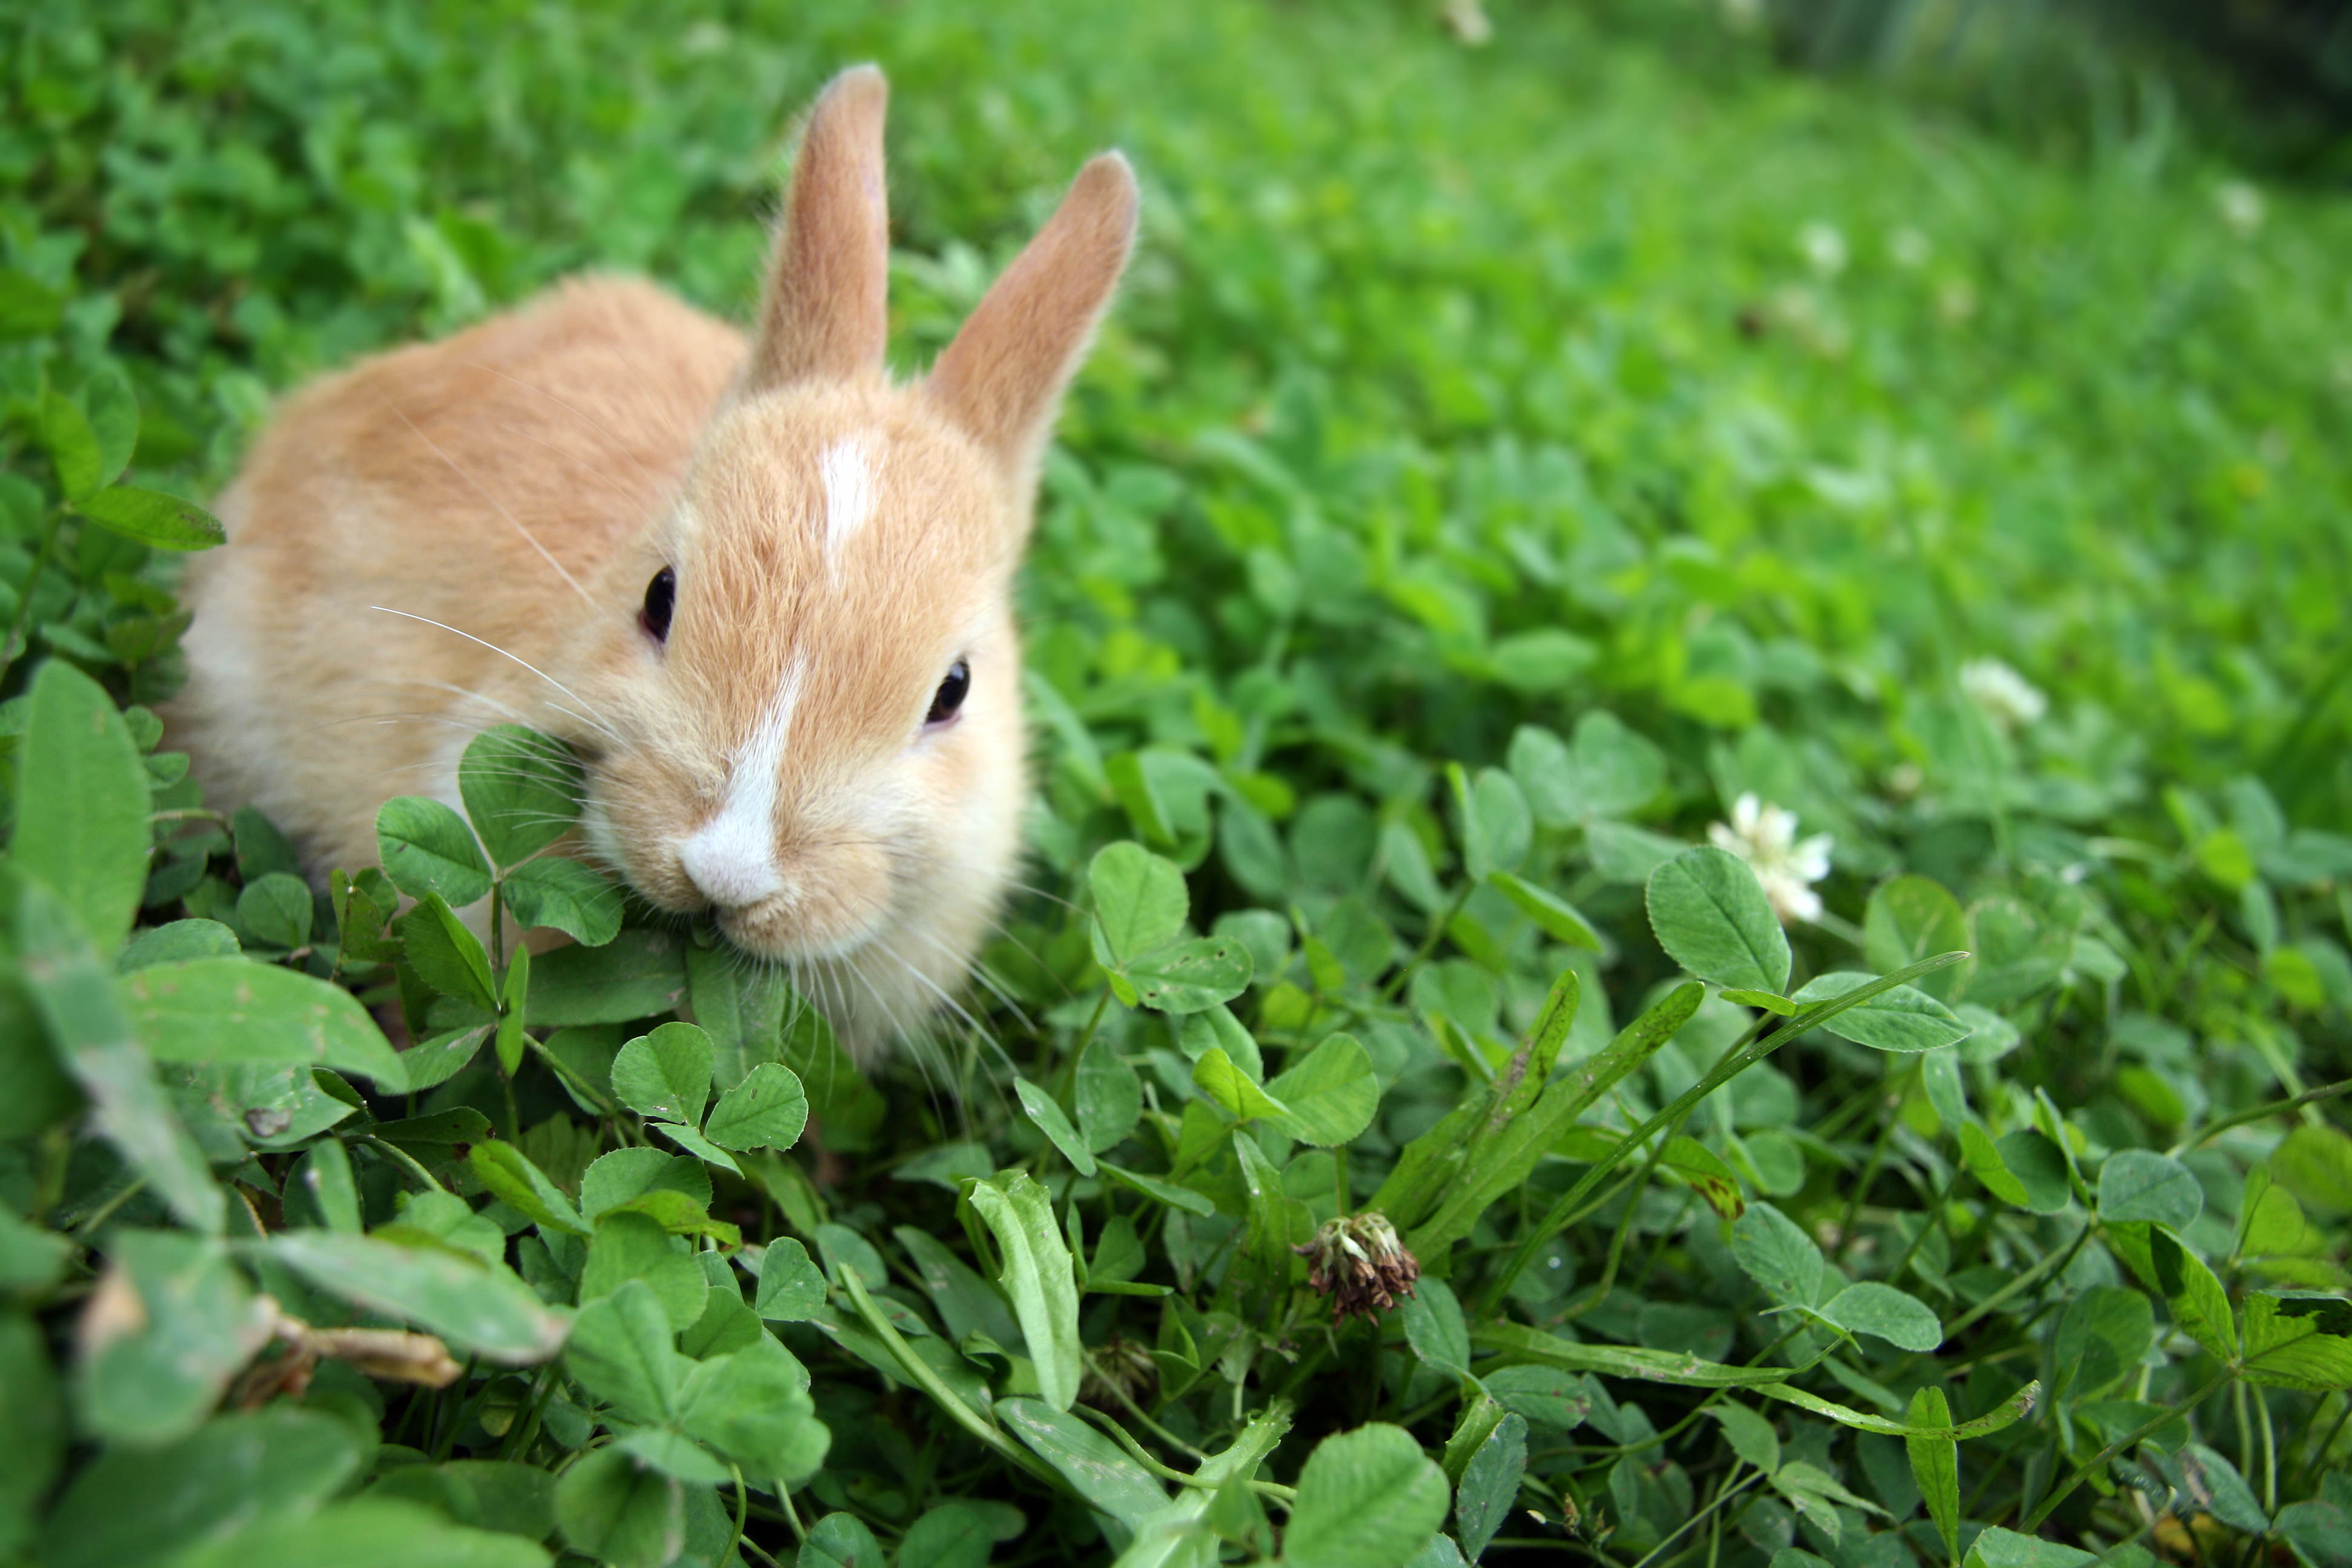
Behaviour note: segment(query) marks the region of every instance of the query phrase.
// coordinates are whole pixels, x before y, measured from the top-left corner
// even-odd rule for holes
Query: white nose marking
[[[826,447],[820,458],[820,478],[825,499],[824,552],[830,573],[838,580],[838,552],[870,519],[874,510],[876,472],[868,437],[856,434]]]
[[[783,890],[784,883],[776,855],[776,809],[781,765],[804,671],[804,658],[795,654],[753,732],[731,760],[728,787],[719,811],[679,847],[680,868],[705,896],[724,908],[749,908]]]

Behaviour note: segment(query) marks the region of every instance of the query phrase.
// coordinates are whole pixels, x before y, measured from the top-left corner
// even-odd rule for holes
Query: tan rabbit
[[[295,837],[313,870],[374,864],[376,809],[390,795],[425,793],[457,805],[456,763],[474,732],[509,720],[562,736],[586,762],[585,850],[667,911],[709,915],[743,952],[787,965],[854,1051],[868,1056],[948,999],[963,979],[1013,870],[1026,781],[1012,582],[1029,531],[1038,465],[1064,389],[1088,346],[1132,245],[1138,195],[1123,158],[1097,156],[921,382],[894,386],[886,373],[887,223],[883,163],[884,78],[864,66],[836,77],[814,107],[752,340],[641,281],[585,279],[439,343],[385,353],[295,395],[220,504],[230,541],[189,573],[191,681],[168,715],[215,805],[256,805]]]

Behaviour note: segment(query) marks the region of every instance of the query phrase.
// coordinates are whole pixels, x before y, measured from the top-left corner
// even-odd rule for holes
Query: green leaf
[[[1222,1047],[1211,1047],[1193,1064],[1192,1081],[1214,1102],[1236,1118],[1281,1117],[1288,1108],[1265,1092],[1242,1071]]]
[[[2033,1408],[2042,1387],[2038,1382],[2027,1384],[1989,1414],[1942,1432],[1925,1434],[1902,1423],[1839,1405],[1780,1381],[1791,1369],[1773,1366],[1731,1366],[1702,1360],[1686,1352],[1569,1341],[1532,1327],[1505,1321],[1478,1323],[1470,1332],[1474,1346],[1520,1360],[1543,1363],[1571,1372],[1706,1388],[1743,1387],[1864,1431],[1899,1437],[1930,1434],[1965,1439],[2003,1430]]]
[[[89,420],[97,447],[101,485],[112,483],[129,464],[137,443],[140,423],[138,403],[130,384],[120,370],[109,368],[99,371],[82,386],[78,399]]]
[[[1995,1142],[1971,1122],[1961,1128],[1960,1142],[1964,1164],[1987,1188],[2006,1202],[2039,1214],[2055,1214],[2066,1209],[2073,1196],[2063,1155],[2046,1137],[2030,1129],[2013,1132]]]
[[[908,1531],[898,1553],[898,1568],[985,1568],[994,1538],[988,1522],[976,1507],[950,1501],[927,1510]]]
[[[2146,1287],[2163,1300],[2176,1325],[2218,1359],[2226,1362],[2235,1358],[2238,1349],[2236,1324],[2227,1293],[2210,1268],[2166,1228],[2146,1222],[2119,1222],[2105,1227],[2108,1248],[2126,1263]]]
[[[626,931],[604,947],[563,947],[539,955],[534,961],[527,1011],[533,1026],[558,1027],[630,1023],[672,1011],[688,990],[688,974],[680,937],[670,932],[642,929]],[[822,1084],[813,1089],[819,1114],[825,1115]],[[813,1082],[806,1069],[794,1062],[805,1083]]]
[[[1209,937],[1176,942],[1129,960],[1124,970],[1142,1005],[1169,1014],[1197,1013],[1237,996],[1251,984],[1253,961],[1249,949],[1235,937]]]
[[[0,341],[14,342],[43,336],[55,330],[62,315],[64,297],[25,272],[13,268],[0,268]]]
[[[1688,1184],[1725,1221],[1736,1221],[1744,1214],[1746,1205],[1737,1173],[1718,1154],[1692,1139],[1679,1135],[1669,1140],[1660,1157],[1660,1165]]]
[[[135,1037],[114,978],[81,933],[75,913],[53,892],[7,860],[0,860],[0,890],[13,917],[19,970],[34,1014],[94,1110],[97,1129],[151,1182],[184,1225],[215,1234],[226,1224],[226,1200],[203,1155],[157,1079],[154,1064]],[[19,1028],[16,1040],[0,1043],[19,1049],[39,1047],[31,1028]]]
[[[1172,863],[1129,841],[1109,844],[1096,855],[1087,870],[1099,930],[1110,955],[1105,967],[1114,967],[1174,941],[1181,933],[1190,904],[1181,871]]]
[[[186,919],[138,931],[116,960],[118,973],[128,973],[154,965],[201,958],[238,956],[242,950],[235,931],[226,925],[212,920]]]
[[[409,1087],[408,1064],[392,1047],[368,1012],[349,992],[302,972],[236,958],[207,958],[143,968],[120,981],[120,991],[130,1023],[151,1053],[159,1060],[192,1064],[249,1063],[316,1065],[366,1077],[382,1091],[396,1092]]]
[[[2339,1295],[2297,1290],[2294,1291],[2252,1291],[2245,1297],[2245,1376],[2253,1383],[2316,1392],[2352,1389],[2352,1301]]]
[[[454,910],[474,904],[491,891],[491,875],[469,828],[454,810],[436,800],[416,796],[395,796],[380,806],[376,820],[380,863],[386,876],[401,892],[418,900],[436,894]]]
[[[1155,1202],[1203,1217],[1215,1214],[1214,1202],[1202,1193],[1146,1174],[1127,1170],[1105,1161],[1097,1160],[1101,1171]]]
[[[754,1306],[759,1316],[771,1321],[804,1321],[816,1320],[824,1306],[827,1288],[825,1279],[800,1242],[787,1237],[768,1244],[761,1269]]]
[[[593,1233],[563,1192],[544,1175],[512,1142],[493,1140],[473,1143],[467,1161],[477,1178],[495,1195],[543,1227],[583,1237]]]
[[[1957,1439],[1916,1435],[1905,1440],[1912,1472],[1931,1519],[1951,1558],[1956,1561],[1960,1557],[1959,1522],[1961,1503],[1958,1475]],[[1915,1427],[1946,1427],[1952,1424],[1945,1391],[1930,1384],[1915,1392],[1908,1411],[1908,1423]]]
[[[693,1025],[671,1021],[624,1045],[612,1065],[613,1088],[623,1103],[647,1119],[659,1119],[699,1127],[710,1091],[713,1052],[708,1034]]]
[[[149,789],[137,748],[112,701],[97,683],[61,658],[43,663],[32,683],[16,774],[16,821],[9,850],[17,866],[56,891],[100,952],[110,955],[131,927],[144,892],[149,863]]]
[[[1968,1553],[1964,1568],[2086,1568],[2099,1561],[2092,1552],[1992,1526],[1979,1532]]]
[[[1864,958],[1878,973],[1890,973],[1937,953],[1968,947],[1969,929],[1960,905],[1941,884],[1925,876],[1905,875],[1892,879],[1874,890],[1866,907],[1864,923]],[[1948,1004],[1966,987],[1967,965],[1959,965],[1921,976],[1916,989]]]
[[[1738,1005],[1757,1007],[1783,1017],[1795,1016],[1799,1005],[1796,1002],[1775,993],[1743,989],[1728,989],[1718,993],[1723,1000]]]
[[[1076,1081],[1077,1127],[1090,1152],[1106,1152],[1125,1140],[1139,1121],[1142,1107],[1141,1082],[1134,1068],[1122,1059],[1110,1041],[1098,1037],[1088,1045],[1079,1061]]]
[[[366,1309],[411,1322],[491,1362],[520,1365],[544,1361],[563,1344],[567,1322],[503,1266],[488,1266],[440,1247],[411,1247],[376,1237],[305,1230],[272,1236],[268,1243],[270,1253],[315,1287]]]
[[[1592,709],[1578,721],[1572,746],[1548,730],[1525,726],[1515,733],[1508,753],[1509,767],[1524,788],[1537,818],[1549,826],[1570,826],[1594,817],[1620,817],[1631,815],[1653,799],[1665,782],[1664,761],[1655,746],[1604,710]]]
[[[220,521],[199,504],[166,492],[126,485],[115,485],[75,499],[75,510],[110,531],[155,550],[191,552],[214,548],[226,542],[226,530]]]
[[[203,1423],[233,1377],[268,1339],[272,1314],[248,1289],[218,1240],[177,1233],[118,1229],[107,1237],[108,1267],[84,1321],[79,1373],[80,1413],[93,1434],[112,1442],[150,1447],[181,1439]]]
[[[320,1140],[297,1161],[291,1173],[293,1183],[304,1191],[329,1228],[353,1235],[362,1232],[361,1200],[350,1158],[341,1140],[331,1136]]]
[[[2051,1351],[2053,1399],[2093,1400],[2137,1370],[2155,1338],[2153,1305],[2147,1296],[2136,1289],[2101,1285],[2086,1287],[2060,1310]]]
[[[284,1518],[252,1527],[220,1543],[173,1561],[173,1568],[313,1568],[331,1562],[337,1568],[410,1568],[428,1563],[434,1568],[546,1568],[547,1552],[536,1542],[512,1535],[461,1527],[433,1509],[403,1499],[365,1497],[335,1503],[305,1518]]]
[[[1082,1175],[1092,1176],[1097,1172],[1093,1154],[1060,1107],[1045,1090],[1024,1078],[1014,1079],[1016,1096],[1028,1117]]]
[[[1811,1308],[1817,1301],[1827,1269],[1819,1247],[1803,1229],[1769,1203],[1752,1203],[1732,1228],[1730,1248],[1738,1266],[1779,1304]]]
[[[498,1011],[499,991],[488,956],[479,940],[467,928],[437,893],[427,890],[398,922],[405,954],[418,975],[436,991],[487,1012]]]
[[[1971,1002],[1994,1009],[2042,991],[2060,978],[2073,952],[2073,934],[2022,900],[2004,896],[1980,900],[1969,910],[1970,946],[1976,952],[1976,967],[1965,993]]]
[[[619,931],[626,903],[621,886],[583,863],[558,855],[548,855],[516,867],[500,884],[500,894],[520,927],[562,930],[588,949],[601,948],[613,942]]]
[[[995,1410],[1003,1426],[1055,1470],[1093,1507],[1133,1529],[1168,1506],[1167,1489],[1108,1438],[1080,1419],[1034,1399],[1006,1398],[996,1401]]]
[[[513,867],[561,838],[577,820],[585,786],[583,770],[562,741],[509,723],[488,728],[468,742],[458,767],[458,784],[467,816],[495,866]]]
[[[1929,1051],[1964,1039],[1970,1031],[1943,1003],[1907,984],[1897,984],[1830,1018],[1821,1026],[1832,1034],[1880,1050],[1906,1053]],[[1866,986],[1878,977],[1857,972],[1832,972],[1814,977],[1793,998],[1801,1006],[1831,1000]]]
[[[705,1139],[698,1130],[687,1124],[661,1121],[648,1121],[648,1131],[660,1132],[702,1161],[740,1175],[742,1168],[728,1152]]]
[[[825,1515],[810,1528],[796,1562],[795,1568],[883,1568],[887,1560],[866,1525],[854,1514],[839,1512]]]
[[[2224,1525],[2251,1535],[2261,1535],[2271,1529],[2271,1521],[2243,1477],[2226,1457],[2204,1444],[2185,1444],[2175,1458],[2191,1495],[2207,1505],[2207,1510]]]
[[[1505,870],[1490,871],[1486,880],[1549,935],[1566,945],[1598,952],[1601,946],[1600,937],[1583,915],[1574,906],[1544,889]]]
[[[1455,1502],[1455,1531],[1463,1555],[1471,1563],[1478,1562],[1515,1503],[1527,1466],[1528,1424],[1522,1416],[1507,1414],[1472,1455],[1463,1474]]]
[[[233,1538],[254,1524],[306,1516],[355,1476],[363,1459],[360,1441],[351,1425],[326,1415],[279,1404],[257,1412],[223,1415],[161,1448],[109,1447],[79,1474],[45,1522],[37,1559],[51,1568],[160,1568],[187,1552]]]
[[[1012,1303],[1036,1371],[1040,1396],[1052,1409],[1066,1411],[1076,1398],[1083,1369],[1077,1317],[1078,1298],[1071,1257],[1045,1191],[1024,1173],[1012,1172],[971,1185],[967,1199],[995,1238],[1003,1266],[998,1282]]]
[[[618,1450],[687,1484],[707,1487],[725,1482],[730,1475],[728,1466],[697,1442],[679,1432],[665,1427],[643,1427],[619,1432],[613,1446]]]
[[[1323,1440],[1301,1469],[1284,1541],[1284,1561],[1293,1568],[1402,1568],[1443,1524],[1449,1502],[1445,1476],[1402,1427],[1375,1423]]]
[[[1265,1093],[1286,1109],[1269,1117],[1275,1126],[1297,1142],[1325,1148],[1347,1142],[1361,1134],[1370,1123],[1380,1102],[1380,1081],[1370,1058],[1353,1036],[1340,1032],[1328,1037],[1303,1059],[1268,1083]]]
[[[247,885],[238,895],[236,910],[236,925],[258,946],[287,951],[303,946],[309,940],[314,912],[310,889],[301,879],[284,873],[270,873]]]
[[[1483,880],[1496,872],[1508,873],[1515,870],[1531,848],[1533,825],[1527,798],[1510,774],[1495,769],[1481,770],[1473,784],[1457,764],[1449,764],[1448,773],[1461,820],[1465,873],[1474,880]]]
[[[491,1037],[496,1026],[481,1023],[444,1031],[420,1041],[400,1055],[401,1064],[409,1074],[408,1089],[415,1092],[437,1087],[466,1068],[478,1054],[482,1045]]]
[[[682,1429],[740,1465],[747,1474],[800,1479],[807,1427],[814,1424],[809,1375],[795,1357],[772,1337],[763,1332],[733,1354],[695,1364],[688,1372],[680,1394]]]
[[[2305,1124],[2291,1131],[2273,1152],[2268,1162],[2273,1180],[2307,1207],[2338,1217],[2352,1215],[2352,1138],[2337,1127]]]
[[[104,486],[109,479],[97,436],[80,405],[66,394],[52,389],[43,394],[39,405],[39,426],[42,441],[49,452],[61,489],[68,500],[79,500]]]
[[[948,1337],[959,1344],[977,1332],[1003,1346],[1018,1342],[1022,1331],[1002,1297],[967,1264],[939,1239],[916,1226],[897,1226],[892,1233],[915,1261],[924,1288],[933,1301]]]
[[[2147,1221],[2181,1231],[2195,1220],[2203,1208],[2203,1191],[2195,1175],[2179,1161],[2147,1150],[2125,1149],[2111,1154],[2101,1167],[2097,1190],[2097,1213],[2106,1222]]]
[[[1757,879],[1746,863],[1724,849],[1704,845],[1685,850],[1650,875],[1646,900],[1652,926],[1667,952],[1689,973],[1721,986],[1776,993],[1784,991],[1792,959],[1787,939]]]
[[[1468,1377],[1470,1356],[1468,1331],[1463,1310],[1451,1288],[1443,1280],[1425,1277],[1399,1305],[1408,1342],[1424,1364],[1457,1378]]]
[[[555,1500],[559,1526],[565,1543],[577,1552],[612,1568],[665,1568],[681,1556],[686,1531],[686,1487],[674,1477],[643,1466],[627,1454],[609,1447],[586,1454],[566,1469],[558,1483]]]
[[[789,1068],[772,1061],[757,1064],[737,1087],[725,1092],[710,1111],[704,1131],[706,1137],[721,1147],[739,1152],[760,1148],[789,1149],[797,1142],[808,1119],[808,1101],[798,1076]]]
[[[1864,1281],[1847,1286],[1820,1309],[1821,1316],[1852,1332],[1871,1334],[1906,1350],[1924,1352],[1935,1351],[1943,1340],[1942,1325],[1932,1310],[1906,1292],[1875,1281]]]
[[[526,944],[517,942],[510,950],[509,963],[499,986],[499,1016],[495,1032],[495,1050],[501,1072],[509,1079],[519,1071],[530,1041],[524,1031],[531,952]]]
[[[656,1289],[642,1279],[630,1279],[581,1308],[564,1349],[566,1366],[586,1390],[632,1421],[653,1424],[667,1421],[678,1413],[681,1384],[689,1363],[673,1345],[675,1315],[667,1311]]]
[[[1580,1426],[1593,1405],[1594,1388],[1588,1379],[1541,1365],[1507,1366],[1486,1373],[1481,1380],[1487,1393],[1503,1406],[1526,1417],[1531,1424],[1563,1432]]]
[[[1781,1464],[1780,1442],[1769,1421],[1752,1408],[1726,1400],[1708,1407],[1708,1413],[1718,1422],[1732,1450],[1738,1458],[1769,1476],[1778,1472]]]

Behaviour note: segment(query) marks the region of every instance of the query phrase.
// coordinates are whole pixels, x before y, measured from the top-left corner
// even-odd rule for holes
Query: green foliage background
[[[7,612],[8,981],[0,987],[0,1563],[874,1561],[1430,1562],[1565,1551],[1612,1563],[2065,1564],[2076,1550],[2191,1562],[2351,1558],[2343,1102],[2352,995],[2352,208],[2327,191],[2255,184],[2145,96],[2054,137],[1785,73],[1741,6],[1496,7],[1484,47],[1408,6],[889,6],[106,5],[0,17],[0,608]],[[1033,871],[964,1019],[866,1084],[790,1001],[530,858],[486,795],[466,824],[401,806],[386,839],[447,856],[316,892],[266,822],[210,815],[149,711],[178,681],[173,554],[203,521],[135,493],[212,494],[283,389],[363,352],[462,324],[583,267],[641,269],[739,319],[750,307],[792,116],[835,68],[873,58],[891,73],[896,360],[925,363],[1092,150],[1123,145],[1148,193],[1139,259],[1065,420],[1024,594],[1041,761]],[[1391,1211],[1428,1278],[1398,1313],[1333,1331],[1291,1247],[1345,1203]],[[332,1351],[304,1394],[273,1399],[268,1294],[307,1325],[414,1323],[466,1362],[446,1390],[366,1378]],[[1685,852],[1750,793],[1832,841],[1822,916],[1779,930],[1737,863]],[[595,943],[531,966],[436,911],[490,896]],[[1949,948],[1975,955],[1822,1027],[1777,1020]],[[433,1064],[387,1065],[375,1026],[330,983],[405,1015]],[[848,1173],[821,1186],[789,1107],[805,1095]],[[231,1028],[205,985],[265,996]]]

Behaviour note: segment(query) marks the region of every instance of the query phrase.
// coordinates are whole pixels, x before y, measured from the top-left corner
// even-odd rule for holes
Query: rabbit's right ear
[[[882,148],[888,88],[879,68],[865,64],[840,72],[824,89],[813,110],[793,174],[756,334],[740,390],[754,395],[808,379],[880,379],[887,348],[887,213]]]

